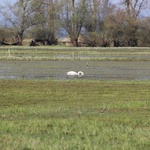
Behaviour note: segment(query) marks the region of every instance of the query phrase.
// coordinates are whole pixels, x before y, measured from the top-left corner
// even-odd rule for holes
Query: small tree
[[[113,13],[108,16],[107,17],[105,21],[104,28],[104,29],[106,32],[106,36],[109,37],[109,40],[114,43],[114,46],[118,46],[117,47],[122,45],[122,46],[124,45],[125,47],[126,41],[126,31],[128,27],[127,28],[126,18],[126,14],[124,10],[119,9],[117,10]]]
[[[11,30],[13,29],[9,29],[2,27],[0,29],[0,44],[10,44],[15,41],[13,41],[15,36],[15,35],[13,31]]]
[[[138,42],[138,46],[146,46],[144,47],[149,46],[150,48],[150,17],[145,18],[141,19],[139,21],[139,27],[137,32]]]
[[[126,38],[128,42],[128,46],[137,46],[138,42],[136,35],[139,27],[138,26],[138,18],[141,12],[146,6],[147,0],[124,0],[122,1],[126,11],[127,17],[126,16],[127,23],[126,34]]]

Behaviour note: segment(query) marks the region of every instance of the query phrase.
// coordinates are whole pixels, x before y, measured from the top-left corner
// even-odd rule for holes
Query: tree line
[[[22,44],[24,37],[33,39],[32,44],[36,44],[37,41],[42,41],[43,43],[48,45],[57,44],[57,39],[59,36],[62,37],[68,35],[73,46],[80,46],[79,41],[79,36],[83,35],[82,37],[86,46],[103,46],[101,47],[114,46],[118,47],[121,46],[150,46],[150,16],[142,17],[142,11],[148,8],[150,2],[147,0],[118,0],[118,4],[113,4],[111,0],[41,0],[16,0],[15,4],[7,3],[0,6],[0,13],[2,17],[0,25],[0,44],[7,44],[10,38],[12,42],[8,44],[23,45]]]

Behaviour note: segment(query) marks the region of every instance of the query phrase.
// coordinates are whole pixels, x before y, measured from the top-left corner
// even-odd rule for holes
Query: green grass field
[[[90,81],[68,80],[64,81],[46,80],[0,80],[0,149],[3,150],[148,150],[150,146],[150,81]]]
[[[52,46],[39,46],[35,47],[23,46],[2,46],[4,47],[0,47],[0,60],[94,60],[98,61],[105,60],[117,61],[121,60],[126,61],[132,61],[137,60],[144,61],[142,60],[150,61],[150,48],[148,47],[108,47],[105,48],[101,47],[72,47]]]

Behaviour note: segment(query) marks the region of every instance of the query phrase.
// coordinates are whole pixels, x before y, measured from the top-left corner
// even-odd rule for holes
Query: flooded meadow
[[[150,78],[150,61],[94,61],[78,60],[80,61],[66,60],[68,61],[63,60],[51,61],[52,60],[42,61],[8,61],[2,60],[4,61],[0,61],[0,79],[49,79],[64,80],[68,79],[66,75],[67,71],[83,71],[85,76],[81,78],[83,79],[94,80],[149,80]]]
[[[77,79],[98,80],[150,80],[150,48],[146,47],[132,48],[131,47],[127,48],[101,48],[97,47],[93,48],[83,47],[76,47],[78,48],[72,47],[48,47],[43,47],[0,47],[0,79],[45,79],[64,80],[68,79],[66,75],[67,71],[73,71],[77,72],[80,71],[84,72],[84,77]]]

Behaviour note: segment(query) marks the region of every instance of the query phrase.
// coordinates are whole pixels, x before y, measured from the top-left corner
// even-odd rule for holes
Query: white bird
[[[68,76],[72,76],[73,78],[73,76],[77,77],[81,77],[85,75],[84,74],[82,71],[77,72],[73,71],[69,71],[69,73],[68,71],[66,75]]]

